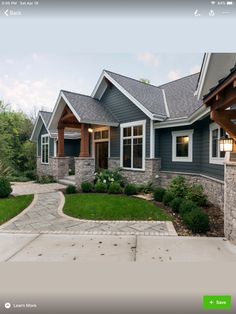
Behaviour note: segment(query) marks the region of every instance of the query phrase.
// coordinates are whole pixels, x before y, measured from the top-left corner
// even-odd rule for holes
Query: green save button
[[[223,295],[225,296],[203,296],[203,308],[207,310],[231,310],[232,308],[232,300],[231,296],[227,295]]]

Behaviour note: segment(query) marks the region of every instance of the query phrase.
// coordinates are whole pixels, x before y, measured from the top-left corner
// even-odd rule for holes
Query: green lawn
[[[11,197],[4,199],[0,199],[0,224],[2,224],[17,215],[31,203],[33,199],[33,195],[26,195],[22,196]]]
[[[151,202],[140,199],[134,197],[130,197],[122,195],[96,194],[71,194],[65,196],[65,205],[63,210],[65,214],[74,217],[83,219],[100,220],[168,220],[172,219],[161,209]]]

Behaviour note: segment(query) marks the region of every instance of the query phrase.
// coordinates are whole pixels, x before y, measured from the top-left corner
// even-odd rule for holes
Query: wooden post
[[[58,127],[58,157],[64,157],[64,127],[60,127],[59,129]]]
[[[81,136],[80,157],[89,157],[89,134],[88,129],[89,125],[87,124],[82,123],[81,126]]]

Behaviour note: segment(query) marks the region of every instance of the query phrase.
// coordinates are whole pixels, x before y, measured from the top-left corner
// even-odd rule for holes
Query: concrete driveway
[[[18,234],[2,233],[0,236],[0,261],[39,261],[50,261],[55,262],[59,261],[90,262],[124,262],[128,261],[161,263],[166,262],[236,262],[236,247],[226,240],[222,238],[190,237],[140,236],[126,235],[122,236],[108,235],[96,235],[44,234]]]

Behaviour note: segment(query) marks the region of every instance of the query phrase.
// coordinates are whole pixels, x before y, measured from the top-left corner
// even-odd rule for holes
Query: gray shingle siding
[[[161,158],[161,169],[167,171],[189,172],[203,174],[220,180],[224,179],[224,165],[210,164],[209,161],[209,124],[213,122],[208,117],[203,120],[195,123],[193,125],[174,128],[156,129],[155,134],[155,156]],[[172,131],[186,130],[189,129],[194,129],[193,138],[193,162],[172,162]]]
[[[119,123],[123,123],[141,120],[146,120],[146,157],[150,157],[150,119],[135,105],[114,86],[112,85],[107,88],[107,89],[101,99],[101,103],[110,111]],[[120,131],[119,127],[117,128],[113,127],[111,130],[111,142],[110,153],[111,157],[119,157],[120,151]]]

